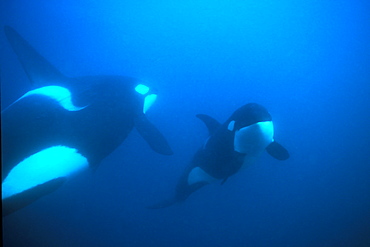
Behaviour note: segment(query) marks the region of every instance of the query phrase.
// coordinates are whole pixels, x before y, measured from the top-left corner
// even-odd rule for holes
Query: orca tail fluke
[[[166,208],[171,206],[177,203],[178,203],[178,199],[177,201],[176,198],[172,198],[165,200],[155,204],[148,206],[145,207],[148,209],[157,209]]]

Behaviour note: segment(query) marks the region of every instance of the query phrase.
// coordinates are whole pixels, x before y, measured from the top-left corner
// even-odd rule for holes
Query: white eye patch
[[[149,87],[142,84],[138,84],[135,88],[135,91],[139,93],[140,94],[144,95],[148,93],[150,89]]]
[[[228,130],[231,131],[235,130],[234,129],[235,121],[234,120],[230,122],[228,126]]]

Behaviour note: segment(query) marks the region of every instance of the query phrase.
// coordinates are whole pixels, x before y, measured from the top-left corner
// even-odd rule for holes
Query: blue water
[[[158,100],[146,115],[168,139],[175,153],[169,157],[160,155],[152,151],[135,130],[119,148],[102,162],[97,170],[88,172],[70,181],[60,189],[25,208],[3,219],[3,242],[5,246],[138,246],[178,247],[273,246],[370,246],[370,2],[357,0],[320,1],[222,0],[168,0],[40,1],[3,0],[0,4],[1,27],[11,25],[55,66],[68,76],[106,74],[129,75],[149,81],[160,90]],[[207,186],[190,196],[186,202],[163,210],[147,210],[146,206],[168,197],[173,193],[177,180],[195,152],[207,136],[207,130],[194,114],[206,113],[223,122],[237,108],[250,101],[262,104],[269,110],[274,120],[275,138],[289,150],[291,157],[288,161],[277,161],[265,153],[254,165],[232,177],[222,186],[218,183]],[[32,87],[15,55],[6,40],[4,33],[0,31],[2,110]]]

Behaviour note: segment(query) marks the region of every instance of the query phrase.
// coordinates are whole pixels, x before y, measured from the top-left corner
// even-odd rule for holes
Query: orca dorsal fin
[[[203,121],[208,129],[210,135],[214,134],[216,131],[221,125],[217,120],[205,114],[197,114],[196,117]]]
[[[7,38],[10,44],[17,56],[20,62],[28,77],[32,83],[34,87],[41,87],[51,85],[51,81],[54,85],[66,80],[67,78],[59,71],[52,65],[41,55],[23,38],[12,28],[9,26],[5,26],[4,29]]]
[[[269,144],[266,148],[266,151],[273,157],[279,160],[285,160],[289,158],[290,156],[288,151],[280,144],[274,141],[273,142]]]

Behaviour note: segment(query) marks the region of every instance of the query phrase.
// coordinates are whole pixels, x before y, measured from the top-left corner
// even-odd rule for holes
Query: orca
[[[65,76],[52,65],[11,27],[5,26],[4,30],[8,40],[33,86],[30,90],[1,112],[2,144],[2,195],[3,217],[27,206],[41,197],[54,191],[67,181],[72,176],[88,168],[94,168],[123,142],[134,127],[155,152],[165,155],[171,155],[172,151],[164,136],[145,116],[146,112],[154,102],[157,96],[157,91],[136,78],[121,76],[87,76],[72,78]]]
[[[152,209],[164,208],[185,200],[195,191],[206,185],[220,180],[222,185],[228,178],[244,168],[252,164],[261,154],[265,150],[273,157],[279,160],[286,160],[290,156],[287,150],[281,145],[274,140],[274,131],[272,118],[268,111],[261,105],[254,103],[249,103],[239,108],[230,116],[226,122],[222,124],[213,118],[207,115],[201,114],[196,115],[199,119],[203,121],[208,129],[209,135],[204,144],[194,155],[191,162],[186,168],[179,180],[176,189],[174,197],[148,207]]]

